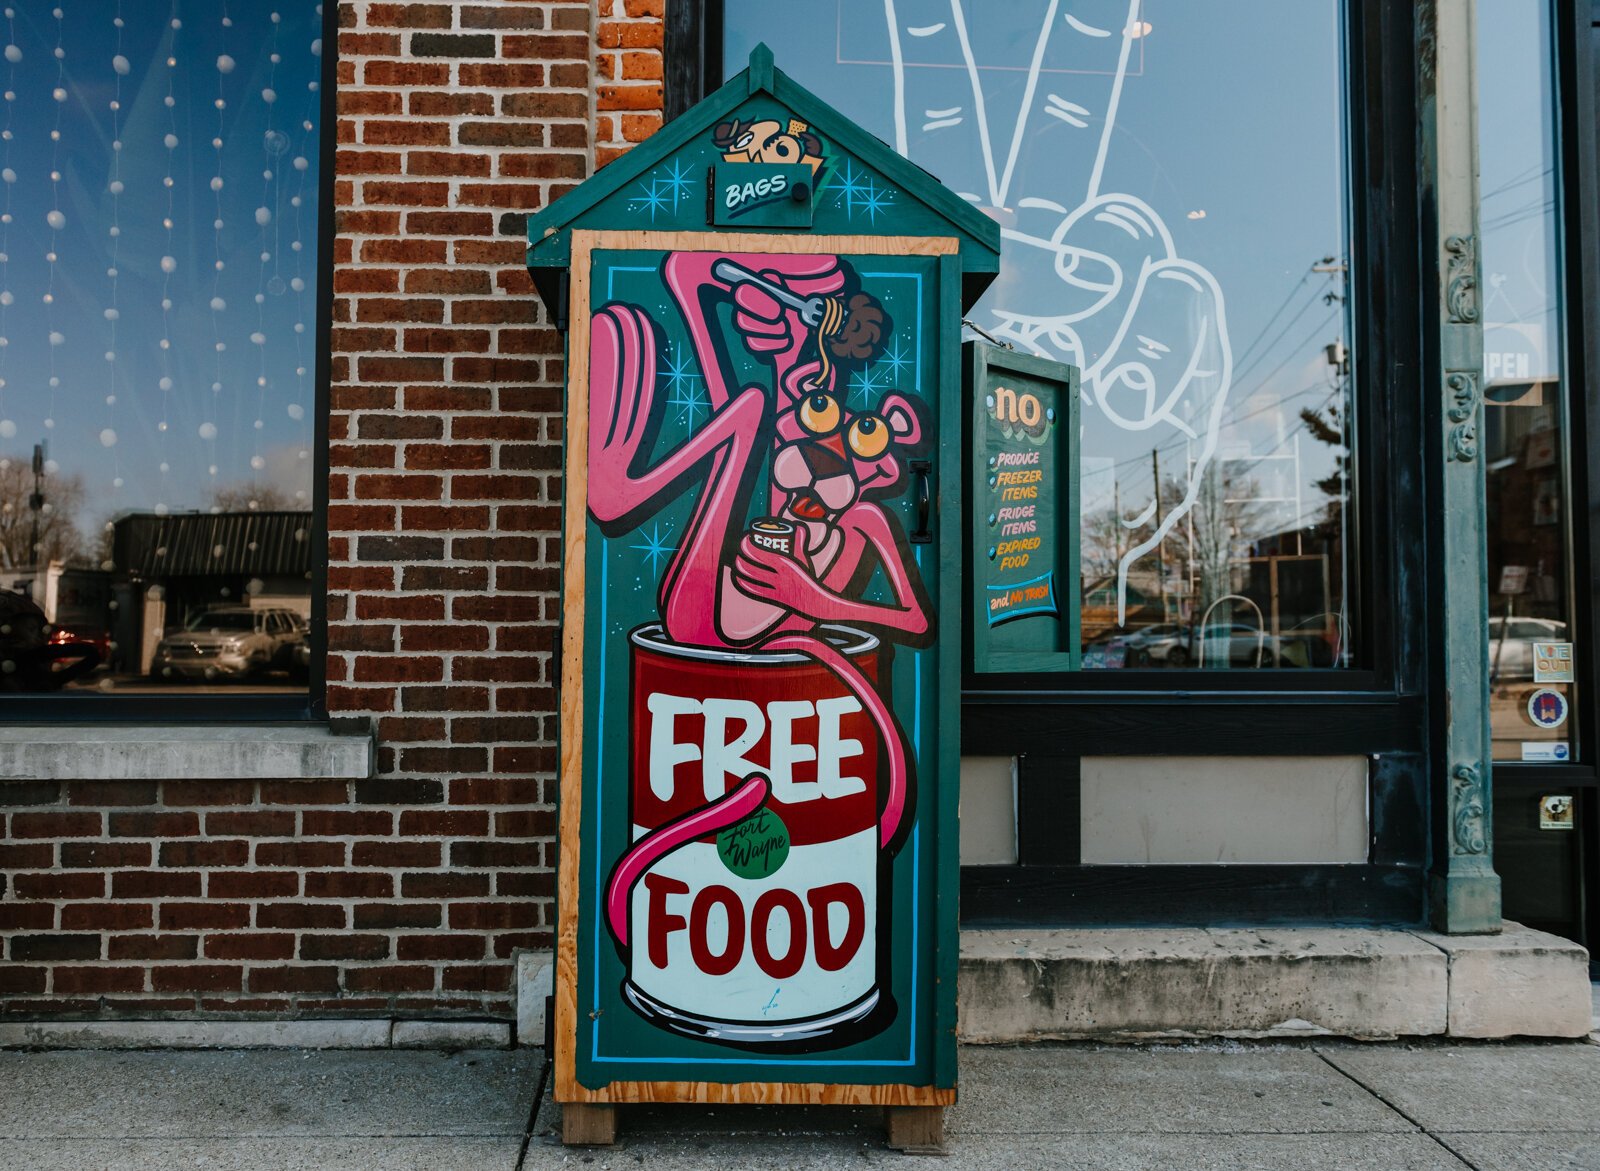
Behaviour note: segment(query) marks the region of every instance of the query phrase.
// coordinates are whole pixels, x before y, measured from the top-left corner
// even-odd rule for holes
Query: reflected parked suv
[[[157,646],[152,664],[152,674],[158,678],[245,679],[273,669],[295,670],[297,647],[306,642],[307,621],[291,608],[226,606],[208,608],[191,616],[181,629],[169,630]]]

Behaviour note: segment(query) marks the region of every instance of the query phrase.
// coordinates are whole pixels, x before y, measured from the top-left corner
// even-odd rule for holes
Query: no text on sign
[[[1542,729],[1556,729],[1566,722],[1569,709],[1566,698],[1559,692],[1546,687],[1533,691],[1528,701],[1527,710],[1529,721]]]

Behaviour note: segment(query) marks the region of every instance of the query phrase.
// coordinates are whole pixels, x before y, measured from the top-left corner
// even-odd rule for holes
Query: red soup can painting
[[[827,667],[802,654],[693,647],[671,643],[654,623],[632,632],[631,816],[633,841],[693,814],[757,773],[771,782],[766,802],[742,820],[680,846],[653,862],[629,895],[626,997],[641,1014],[672,1031],[746,1048],[806,1046],[855,1028],[881,1007],[876,948],[880,849],[877,829],[879,733],[860,701]],[[876,688],[879,676],[879,639],[859,630],[831,626],[821,632]]]

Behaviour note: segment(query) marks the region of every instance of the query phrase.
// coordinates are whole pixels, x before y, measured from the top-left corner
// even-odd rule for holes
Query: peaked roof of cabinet
[[[673,191],[674,209],[680,198],[691,208],[692,222],[656,223],[653,209],[649,221],[625,216],[630,191],[643,192],[664,181],[651,175],[680,152],[704,155],[712,129],[764,95],[804,122],[852,166],[887,181],[891,205],[878,208],[867,222],[849,225],[848,235],[949,235],[957,238],[963,274],[962,309],[970,306],[999,270],[1001,226],[927,173],[774,67],[772,51],[761,43],[751,53],[748,67],[699,103],[528,220],[527,266],[544,301],[555,308],[561,275],[570,264],[570,234],[572,229],[664,228],[732,232],[742,229],[710,227],[705,212],[706,158],[696,158],[694,171],[677,168],[672,175],[687,192]],[[819,202],[829,195],[828,179],[822,179],[814,197]],[[633,195],[636,206],[644,196]]]

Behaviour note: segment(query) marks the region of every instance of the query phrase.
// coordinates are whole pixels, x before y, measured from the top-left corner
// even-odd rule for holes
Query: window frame
[[[0,725],[126,722],[177,724],[270,723],[328,720],[326,655],[328,548],[329,421],[332,359],[331,344],[335,235],[336,96],[340,5],[332,0],[323,5],[319,86],[319,160],[317,224],[318,264],[315,280],[317,303],[313,389],[313,486],[308,538],[310,542],[311,612],[305,635],[313,643],[306,690],[290,694],[242,692],[238,695],[190,694],[176,686],[169,695],[23,693],[4,697]]]
[[[1065,675],[962,678],[962,754],[1018,757],[1018,864],[962,867],[962,918],[968,925],[1213,922],[1226,918],[1269,924],[1319,918],[1355,923],[1419,923],[1426,919],[1430,750],[1447,686],[1440,669],[1429,665],[1442,636],[1440,617],[1428,612],[1429,579],[1441,571],[1438,532],[1424,510],[1433,402],[1425,331],[1431,274],[1425,274],[1416,241],[1427,239],[1430,210],[1422,204],[1416,11],[1412,5],[1367,5],[1347,0],[1343,15],[1350,274],[1345,286],[1351,303],[1355,497],[1349,520],[1356,568],[1347,586],[1360,668],[1256,671],[1091,671]],[[1077,767],[1082,756],[1132,755],[1365,756],[1371,759],[1368,862],[1330,866],[1079,866]],[[685,109],[721,82],[723,0],[669,6],[666,33],[669,111]]]

